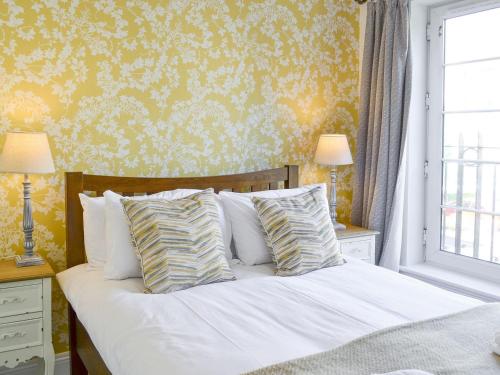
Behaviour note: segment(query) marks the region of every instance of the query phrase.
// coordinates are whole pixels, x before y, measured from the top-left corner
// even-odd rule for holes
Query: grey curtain
[[[397,227],[402,228],[403,223],[391,223],[394,218],[394,196],[399,173],[405,173],[402,168],[410,99],[411,62],[409,36],[409,0],[380,0],[367,3],[367,14],[365,40],[361,80],[360,117],[357,139],[352,217],[352,223],[380,231],[377,241],[376,255],[378,263],[390,234],[391,228]],[[401,251],[401,249],[390,249],[390,251]],[[402,199],[403,194],[396,194]]]

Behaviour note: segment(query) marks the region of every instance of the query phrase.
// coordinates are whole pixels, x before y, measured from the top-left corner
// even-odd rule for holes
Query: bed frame
[[[65,173],[66,181],[65,193],[66,205],[66,249],[67,269],[86,262],[84,246],[83,217],[83,212],[78,193],[95,193],[95,196],[101,196],[104,191],[111,190],[130,196],[147,193],[148,194],[180,188],[204,189],[211,187],[217,192],[223,190],[240,192],[249,191],[275,190],[281,187],[281,182],[284,188],[293,188],[298,187],[298,165],[286,165],[286,167],[241,174],[203,177],[161,178],[125,177],[88,175],[78,172],[69,172]],[[76,375],[88,374],[97,375],[111,374],[82,324],[69,303],[68,313],[71,374]]]

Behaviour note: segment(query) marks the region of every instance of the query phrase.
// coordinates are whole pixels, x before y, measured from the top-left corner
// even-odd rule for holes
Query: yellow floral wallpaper
[[[208,175],[249,171],[295,163],[301,164],[301,183],[328,181],[328,169],[314,166],[312,159],[318,137],[321,132],[346,133],[353,147],[358,101],[358,5],[352,0],[172,0],[168,1],[98,0],[0,0],[0,144],[8,130],[37,130],[48,132],[57,171],[54,175],[32,176],[36,247],[58,271],[65,268],[63,172],[80,171],[97,174],[153,176]],[[22,252],[22,203],[21,176],[0,174],[0,258]],[[54,288],[54,341],[57,353],[67,350],[66,304],[61,292]],[[339,211],[341,220],[348,218],[351,198],[351,167],[340,169]]]

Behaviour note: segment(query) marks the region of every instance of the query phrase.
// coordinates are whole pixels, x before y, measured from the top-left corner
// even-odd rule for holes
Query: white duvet
[[[116,375],[201,374],[237,374],[291,359],[325,351],[381,328],[459,311],[480,304],[478,301],[445,291],[396,273],[349,258],[345,265],[321,270],[297,277],[275,277],[270,265],[248,267],[239,265],[234,266],[238,281],[201,286],[165,295],[143,294],[142,279],[104,280],[101,270],[91,270],[84,264],[57,274],[61,287],[111,372]]]

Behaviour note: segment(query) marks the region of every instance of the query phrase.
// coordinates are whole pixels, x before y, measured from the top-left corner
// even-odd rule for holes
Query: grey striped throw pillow
[[[253,197],[252,200],[264,229],[269,239],[276,263],[278,275],[283,276],[300,275],[321,268],[339,265],[344,263],[337,241],[335,232],[329,214],[328,208],[325,203],[324,192],[319,187],[299,195],[290,197],[274,198],[265,198]]]
[[[140,256],[143,276],[146,292],[153,293],[164,293],[176,291],[204,284],[233,280],[235,277],[229,266],[224,253],[224,245],[214,193],[212,188],[180,199],[174,200],[151,199],[143,200],[121,200],[125,212],[129,220],[132,239]]]

